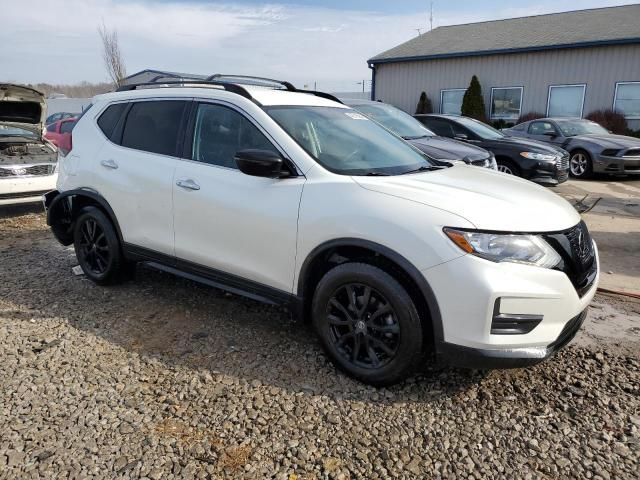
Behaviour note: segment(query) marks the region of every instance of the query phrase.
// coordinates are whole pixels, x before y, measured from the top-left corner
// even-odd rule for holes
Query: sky
[[[268,3],[249,0],[212,1],[208,0],[61,0],[1,0],[3,19],[0,31],[0,80],[21,83],[77,83],[81,81],[97,82],[109,80],[101,58],[101,44],[97,29],[102,22],[118,33],[121,48],[129,74],[148,68],[201,74],[226,73],[255,75],[289,80],[298,86],[307,86],[329,91],[357,91],[362,89],[362,81],[369,85],[370,74],[366,60],[415,36],[429,29],[429,1],[359,0],[290,0]],[[433,27],[487,20],[634,3],[620,0],[596,0],[566,1],[561,0],[477,1],[433,0]]]

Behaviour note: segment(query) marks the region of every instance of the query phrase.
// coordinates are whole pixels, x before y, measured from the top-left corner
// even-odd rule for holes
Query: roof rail
[[[217,80],[225,78],[230,79],[240,79],[238,83],[242,84],[244,81],[246,85],[263,86],[262,83],[270,83],[270,84],[284,87],[287,91],[310,94],[322,98],[337,102],[342,104],[343,102],[333,95],[328,93],[311,90],[301,89],[296,88],[293,84],[287,81],[273,79],[269,78],[252,76],[240,75],[215,74],[208,77],[207,80]]]
[[[192,85],[197,86],[216,86],[221,87],[225,90],[242,96],[253,101],[253,98],[247,90],[241,86],[236,84],[222,81],[202,80],[181,80],[178,81],[146,82],[119,86],[115,91],[130,91],[138,89],[138,87],[143,87],[176,86],[187,87]]]
[[[215,86],[220,87],[229,92],[235,93],[255,102],[256,101],[247,89],[241,85],[244,80],[245,85],[261,86],[259,82],[275,84],[284,87],[285,91],[308,94],[343,104],[343,102],[333,95],[323,92],[301,89],[297,89],[294,85],[289,82],[259,77],[254,77],[238,75],[226,75],[216,74],[206,78],[208,80],[192,80],[188,79],[164,81],[159,79],[165,77],[155,77],[152,81],[119,86],[115,91],[131,91],[143,87],[182,86],[180,87],[199,86]],[[219,80],[224,78],[235,79],[240,79],[241,81],[236,83],[226,80]],[[251,81],[255,83],[248,83]]]
[[[224,78],[229,79],[237,79],[241,81],[233,83],[241,83],[246,82],[247,85],[262,86],[267,86],[262,83],[268,83],[282,87],[290,91],[296,91],[295,86],[289,82],[269,78],[243,75],[221,74],[214,74],[206,78],[209,80],[219,80]],[[233,80],[225,80],[229,82]]]

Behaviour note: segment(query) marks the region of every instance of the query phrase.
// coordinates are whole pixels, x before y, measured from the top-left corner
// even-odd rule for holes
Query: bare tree
[[[116,88],[120,86],[122,81],[126,76],[126,68],[124,64],[124,60],[119,45],[117,31],[113,30],[109,30],[104,23],[97,28],[103,44],[103,58],[108,74]]]

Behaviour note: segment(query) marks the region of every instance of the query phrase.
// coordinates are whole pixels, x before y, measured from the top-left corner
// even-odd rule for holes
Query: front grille
[[[558,159],[556,163],[557,169],[562,170],[567,170],[569,167],[569,154],[565,153]]]
[[[597,263],[595,257],[595,252],[591,236],[583,220],[579,224],[565,231],[551,234],[544,235],[545,239],[559,254],[562,260],[556,268],[564,272],[568,277],[574,286],[580,298],[587,292],[594,282],[597,272]]]
[[[53,174],[55,169],[55,164],[38,164],[34,165],[26,165],[0,166],[0,178],[10,178],[34,176],[44,176]]]
[[[640,148],[635,148],[627,150],[623,156],[626,157],[635,157],[640,156]]]

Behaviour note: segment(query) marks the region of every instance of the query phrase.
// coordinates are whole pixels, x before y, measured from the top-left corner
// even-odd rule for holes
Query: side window
[[[239,150],[254,149],[277,151],[270,141],[248,120],[244,116],[232,109],[223,106],[211,104],[200,104],[197,110],[194,128],[194,135],[192,149],[192,159],[201,162],[231,168],[237,168],[234,156]]]
[[[134,103],[127,116],[123,132],[121,146],[159,154],[175,156],[182,117],[186,105],[184,101],[163,100],[159,101],[142,101]]]
[[[452,121],[451,126],[451,127],[453,131],[453,135],[466,135],[468,139],[476,139],[476,135],[474,134],[466,128]]]
[[[56,132],[56,128],[57,124],[55,123],[50,123],[46,128],[47,132],[54,133]]]
[[[427,127],[431,129],[435,133],[440,136],[449,137],[453,137],[453,130],[451,126],[448,122],[442,120],[436,119],[429,119],[427,123],[426,122]]]
[[[127,104],[125,103],[120,103],[109,106],[100,116],[97,121],[99,127],[107,138],[111,138],[111,134],[112,135],[117,123],[125,109]]]
[[[554,133],[555,135],[556,131],[553,125],[549,122],[537,121],[539,122],[532,122],[529,127],[528,133],[534,135],[543,135],[546,133]]]
[[[77,121],[73,120],[71,121],[66,121],[61,123],[60,132],[60,133],[64,134],[65,133],[70,133],[73,129]]]

